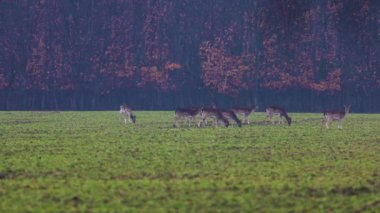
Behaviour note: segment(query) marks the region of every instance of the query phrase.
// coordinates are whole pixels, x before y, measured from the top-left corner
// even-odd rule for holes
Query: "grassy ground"
[[[339,131],[334,123],[329,130],[321,129],[322,114],[290,114],[294,122],[293,126],[273,125],[265,122],[264,113],[259,113],[250,117],[254,124],[241,127],[172,128],[173,112],[137,112],[137,125],[125,125],[119,120],[116,112],[0,112],[0,212],[39,212],[106,211],[171,212],[175,211],[208,212],[257,212],[270,211],[315,212],[335,211],[348,212],[358,211],[380,212],[380,115],[350,114]]]

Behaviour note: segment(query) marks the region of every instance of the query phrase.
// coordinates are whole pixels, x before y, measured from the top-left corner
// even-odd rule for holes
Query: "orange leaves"
[[[182,68],[182,66],[180,64],[172,62],[167,62],[164,67],[166,70],[174,70]]]
[[[269,71],[269,73],[261,73],[262,77],[263,77],[263,81],[261,84],[262,87],[273,89],[284,89],[289,87],[293,87],[296,85],[299,80],[297,77],[293,76],[288,73],[282,72],[278,69],[274,67],[273,66],[272,70],[266,70],[267,72]]]
[[[157,66],[152,66],[150,67],[141,67],[140,72],[141,80],[138,84],[138,86],[142,87],[150,85],[151,86],[156,86],[161,89],[166,90],[175,88],[175,84],[170,83],[169,73],[171,70],[165,68],[160,70]]]
[[[74,91],[82,89],[93,90],[97,92],[146,87],[167,90],[187,86],[190,91],[205,85],[221,93],[235,95],[244,90],[260,87],[264,89],[287,89],[292,87],[317,91],[337,91],[342,89],[342,85],[353,88],[376,88],[380,85],[379,74],[379,61],[380,51],[378,43],[380,19],[368,1],[354,1],[350,3],[334,0],[306,2],[298,1],[255,1],[250,3],[242,1],[155,1],[121,0],[99,1],[76,1],[69,3],[62,1],[49,1],[45,0],[32,4],[16,3],[0,8],[4,15],[1,24],[3,35],[0,41],[0,51],[1,65],[7,72],[0,70],[0,88],[9,87],[20,89],[45,90],[55,88],[66,91]]]
[[[176,83],[171,80],[173,79],[170,79],[170,72],[181,68],[182,67],[180,64],[172,62],[167,62],[164,67],[160,70],[157,66],[145,67],[141,67],[140,69],[140,73],[141,79],[139,83],[138,82],[138,86],[143,87],[148,85],[155,86],[159,88],[164,90],[175,89],[176,87]]]
[[[341,77],[342,73],[340,69],[335,69],[328,73],[327,78],[317,83],[312,81],[315,79],[309,79],[311,78],[305,79],[305,81],[303,84],[305,87],[316,91],[327,91],[331,92],[340,91],[341,89]]]
[[[342,73],[340,69],[336,69],[328,73],[327,78],[316,83],[314,77],[310,72],[305,72],[298,76],[294,76],[287,73],[279,73],[277,78],[273,78],[270,80],[263,83],[263,86],[268,88],[275,89],[283,89],[291,87],[301,87],[317,91],[326,91],[333,92],[341,90],[341,77]]]
[[[200,49],[200,53],[202,57],[202,78],[205,85],[209,86],[215,89],[219,92],[231,95],[236,95],[242,90],[248,88],[248,85],[244,78],[248,76],[248,72],[252,69],[247,59],[247,55],[235,56],[230,55],[224,50],[223,46],[223,42],[220,38],[216,38],[213,44],[210,42],[205,42],[201,45]]]

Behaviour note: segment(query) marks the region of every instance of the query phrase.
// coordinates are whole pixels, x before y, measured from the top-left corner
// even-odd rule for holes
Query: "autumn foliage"
[[[153,89],[157,91],[169,91],[198,90],[200,85],[214,92],[235,96],[245,91],[298,89],[319,92],[335,93],[344,90],[358,92],[380,90],[380,23],[379,2],[375,0],[329,0],[313,1],[275,0],[239,1],[187,0],[179,1],[165,0],[161,1],[149,0],[110,0],[88,1],[29,0],[17,1],[4,0],[0,2],[0,92],[11,91],[66,93],[84,92],[103,95],[130,89]]]

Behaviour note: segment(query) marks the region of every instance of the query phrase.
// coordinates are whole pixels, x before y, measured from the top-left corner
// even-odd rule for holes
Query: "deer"
[[[271,118],[274,116],[278,116],[279,118],[279,124],[281,124],[284,118],[286,119],[289,126],[290,126],[292,121],[290,117],[288,116],[287,112],[283,108],[275,106],[269,106],[271,107],[267,107],[266,110],[267,118],[273,119]],[[272,123],[274,123],[273,121]]]
[[[126,105],[124,104],[120,106],[120,112],[119,110],[120,115],[124,120],[125,124],[127,124],[127,118],[129,121],[129,123],[135,124],[136,122],[136,117],[132,112],[131,108],[130,108]]]
[[[201,119],[198,123],[198,127],[200,127],[202,123],[205,123],[207,118],[213,118],[214,120],[214,126],[218,126],[218,124],[219,122],[222,126],[227,127],[229,126],[229,122],[218,109],[212,108],[202,108],[200,112],[201,114]]]
[[[220,111],[222,115],[223,116],[227,119],[233,120],[238,126],[239,127],[243,126],[242,125],[242,122],[241,121],[237,116],[233,110],[225,109],[224,110],[220,110]]]
[[[178,120],[183,119],[185,119],[185,122],[187,122],[189,127],[191,126],[191,123],[195,117],[199,114],[200,110],[199,108],[179,108],[175,110],[175,116],[174,120],[173,127],[178,127]]]
[[[329,128],[329,123],[333,122],[331,121],[336,121],[338,122],[337,127],[340,129],[342,129],[342,123],[345,117],[349,114],[350,106],[351,105],[344,105],[344,109],[346,109],[342,112],[343,111],[328,111],[324,112],[324,123],[327,129]]]
[[[250,124],[250,122],[248,118],[250,114],[256,112],[258,110],[258,106],[253,107],[246,108],[240,107],[236,107],[229,109],[232,111],[237,115],[242,115],[243,118],[242,119],[243,123]]]

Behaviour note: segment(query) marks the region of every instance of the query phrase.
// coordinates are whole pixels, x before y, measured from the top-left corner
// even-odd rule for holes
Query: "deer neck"
[[[349,108],[345,108],[344,115],[348,115],[349,113]]]

